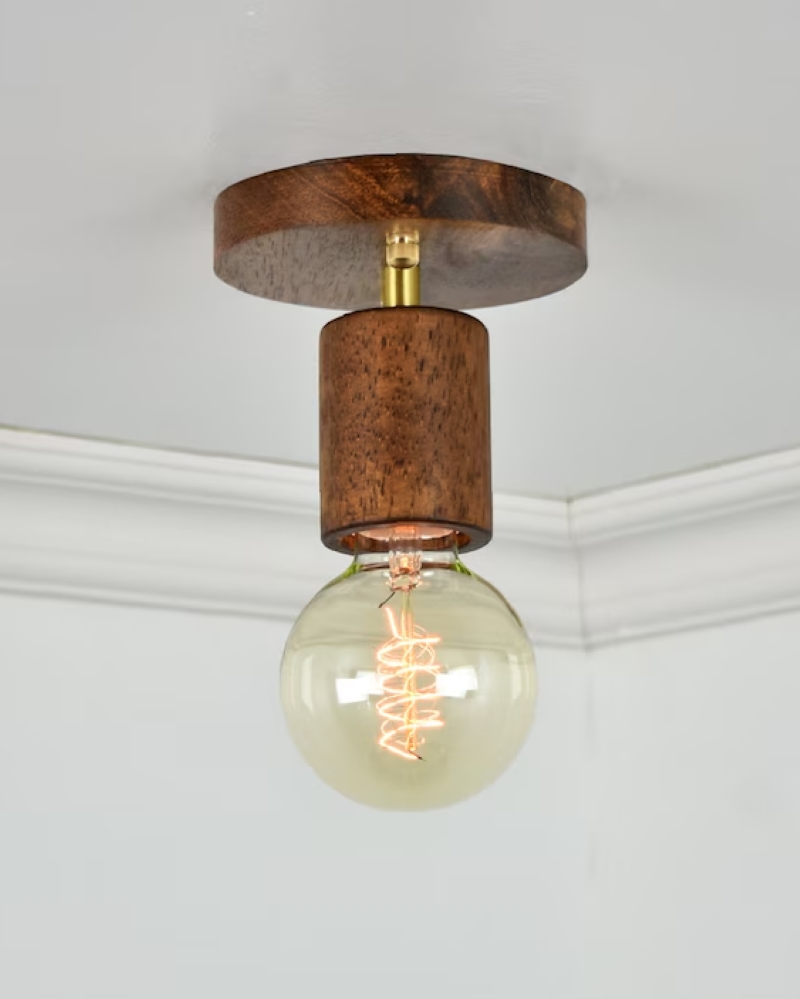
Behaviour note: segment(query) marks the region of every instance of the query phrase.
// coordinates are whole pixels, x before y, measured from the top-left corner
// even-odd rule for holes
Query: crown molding
[[[319,544],[317,470],[296,466],[165,450],[0,428],[0,591],[291,620],[326,581],[343,569],[343,559]],[[800,450],[784,452],[569,501],[495,495],[495,541],[469,558],[470,564],[497,584],[517,608],[537,644],[580,648],[800,608]]]
[[[581,604],[587,646],[599,646],[640,637],[707,626],[800,609],[800,449],[793,449],[618,489],[573,502],[573,536],[581,573]]]
[[[320,587],[346,567],[346,560],[320,545],[318,478],[314,468],[172,451],[0,428],[0,591],[292,620]],[[496,543],[474,557],[475,571],[483,571],[506,593],[543,644],[570,645],[579,644],[579,610],[574,555],[570,546],[562,502],[496,497]]]

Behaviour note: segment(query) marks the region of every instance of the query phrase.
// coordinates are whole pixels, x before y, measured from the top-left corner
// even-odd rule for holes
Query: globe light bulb
[[[482,790],[505,770],[519,750],[531,725],[536,692],[535,664],[531,646],[517,615],[497,590],[463,566],[454,547],[423,551],[414,529],[392,536],[388,551],[359,554],[348,570],[318,593],[296,621],[285,648],[281,672],[281,695],[289,729],[303,757],[326,783],[349,798],[380,809],[428,810],[458,802]]]

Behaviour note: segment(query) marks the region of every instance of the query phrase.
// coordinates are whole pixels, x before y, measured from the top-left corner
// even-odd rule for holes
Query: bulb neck
[[[461,564],[456,550],[451,548],[446,550],[434,550],[365,552],[357,554],[354,559],[353,565],[357,571],[378,570],[392,570],[393,563],[398,569],[406,562],[412,563],[417,562],[421,568],[455,568]]]
[[[361,551],[356,554],[352,571],[379,571],[387,574],[390,589],[409,592],[421,583],[424,571],[433,568],[468,572],[459,561],[455,532],[439,538],[439,546],[435,548],[426,548],[426,539],[417,527],[410,525],[394,530],[386,540],[386,549],[381,551]]]

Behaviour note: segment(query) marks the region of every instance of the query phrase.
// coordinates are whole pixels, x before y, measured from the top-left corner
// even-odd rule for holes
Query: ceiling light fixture
[[[390,155],[326,160],[264,174],[235,184],[218,195],[215,211],[215,270],[220,278],[244,292],[288,302],[350,311],[323,328],[320,349],[320,478],[322,543],[354,558],[349,568],[320,592],[301,613],[288,639],[282,662],[282,699],[290,731],[305,759],[327,783],[350,798],[385,809],[421,809],[450,804],[482,790],[507,767],[521,746],[532,721],[536,684],[533,652],[520,620],[499,592],[463,565],[461,554],[487,544],[492,534],[488,335],[480,321],[458,310],[506,304],[547,295],[571,284],[585,272],[585,203],[580,191],[552,178],[496,163],[448,156]]]

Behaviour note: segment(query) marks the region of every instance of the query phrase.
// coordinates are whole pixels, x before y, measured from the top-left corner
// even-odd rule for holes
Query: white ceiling
[[[135,3],[41,0],[1,5],[2,148],[0,160],[0,422],[74,433],[312,463],[316,463],[316,337],[327,313],[249,299],[218,282],[211,271],[211,206],[218,189],[249,174],[314,158],[371,152],[443,152],[497,159],[558,176],[584,189],[589,203],[590,272],[577,286],[551,299],[480,313],[492,334],[495,483],[503,491],[569,495],[800,443],[800,306],[795,229],[800,225],[797,31],[800,15],[790,0],[720,4],[718,0],[531,2],[527,0],[408,0],[400,7],[361,0],[144,0]]]

